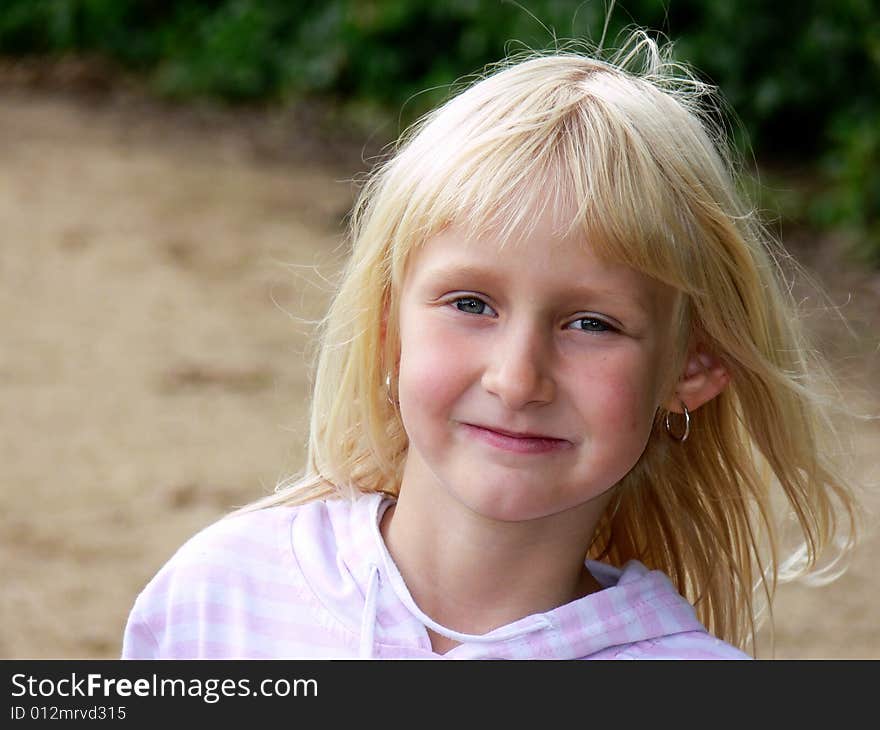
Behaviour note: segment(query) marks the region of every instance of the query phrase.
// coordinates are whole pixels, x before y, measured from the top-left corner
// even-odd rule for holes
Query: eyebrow
[[[613,290],[605,289],[597,289],[580,285],[575,285],[561,289],[561,297],[580,297],[584,298],[599,297],[612,299],[622,304],[635,304],[644,314],[651,314],[655,308],[649,299],[640,291],[633,294],[621,294]],[[455,277],[469,277],[482,278],[492,282],[498,282],[501,277],[495,270],[469,264],[441,266],[428,270],[425,277],[435,279],[445,279]]]

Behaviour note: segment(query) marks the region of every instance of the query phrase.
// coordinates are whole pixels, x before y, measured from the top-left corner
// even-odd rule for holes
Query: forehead
[[[429,239],[417,250],[413,252],[406,278],[413,285],[445,281],[477,280],[501,285],[509,283],[523,286],[534,292],[546,292],[548,296],[597,295],[632,304],[650,315],[660,313],[672,296],[672,290],[662,283],[626,265],[600,258],[583,235],[565,235],[546,217],[537,220],[525,232],[505,238],[497,236],[491,230],[477,235],[462,226],[450,226]]]

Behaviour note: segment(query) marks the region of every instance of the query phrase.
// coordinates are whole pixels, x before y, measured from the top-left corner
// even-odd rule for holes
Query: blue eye
[[[460,311],[471,314],[482,314],[488,305],[480,299],[475,297],[464,297],[456,299],[452,302],[456,307]],[[464,305],[468,308],[464,308],[460,305]]]
[[[610,332],[616,331],[615,328],[600,319],[592,317],[587,317],[574,320],[578,323],[587,323],[583,326],[574,328],[586,332],[593,332],[595,333]]]

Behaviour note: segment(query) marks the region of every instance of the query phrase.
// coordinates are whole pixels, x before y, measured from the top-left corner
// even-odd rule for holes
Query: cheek
[[[466,359],[459,356],[462,349],[440,328],[410,327],[406,321],[401,323],[401,348],[399,380],[401,407],[414,414],[417,410],[428,413],[443,409],[459,394],[466,375]]]
[[[656,363],[646,364],[643,358],[633,357],[613,358],[601,362],[594,373],[595,381],[603,384],[596,394],[591,393],[590,397],[595,399],[595,409],[607,427],[619,433],[647,438],[651,428],[656,407]]]

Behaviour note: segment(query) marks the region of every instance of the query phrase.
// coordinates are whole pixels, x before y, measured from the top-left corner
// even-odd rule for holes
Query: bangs
[[[657,108],[633,108],[633,84],[639,85],[638,96],[643,99],[646,91],[656,104],[668,106],[665,96],[648,84],[595,67],[585,69],[580,59],[573,59],[568,73],[559,74],[558,59],[537,59],[516,69],[522,80],[500,79],[511,70],[487,79],[442,107],[402,149],[397,159],[403,189],[408,197],[395,248],[400,255],[452,224],[464,228],[470,241],[491,235],[503,247],[528,234],[544,213],[552,214],[559,236],[579,235],[598,256],[610,262],[624,264],[680,290],[689,290],[689,269],[694,225],[688,221],[686,198],[677,191],[676,174],[658,153],[677,135],[669,127],[688,114],[681,107],[673,121],[661,118]],[[555,60],[556,76],[537,85],[529,71],[539,72],[545,60]],[[418,221],[418,227],[406,226],[407,221]]]

